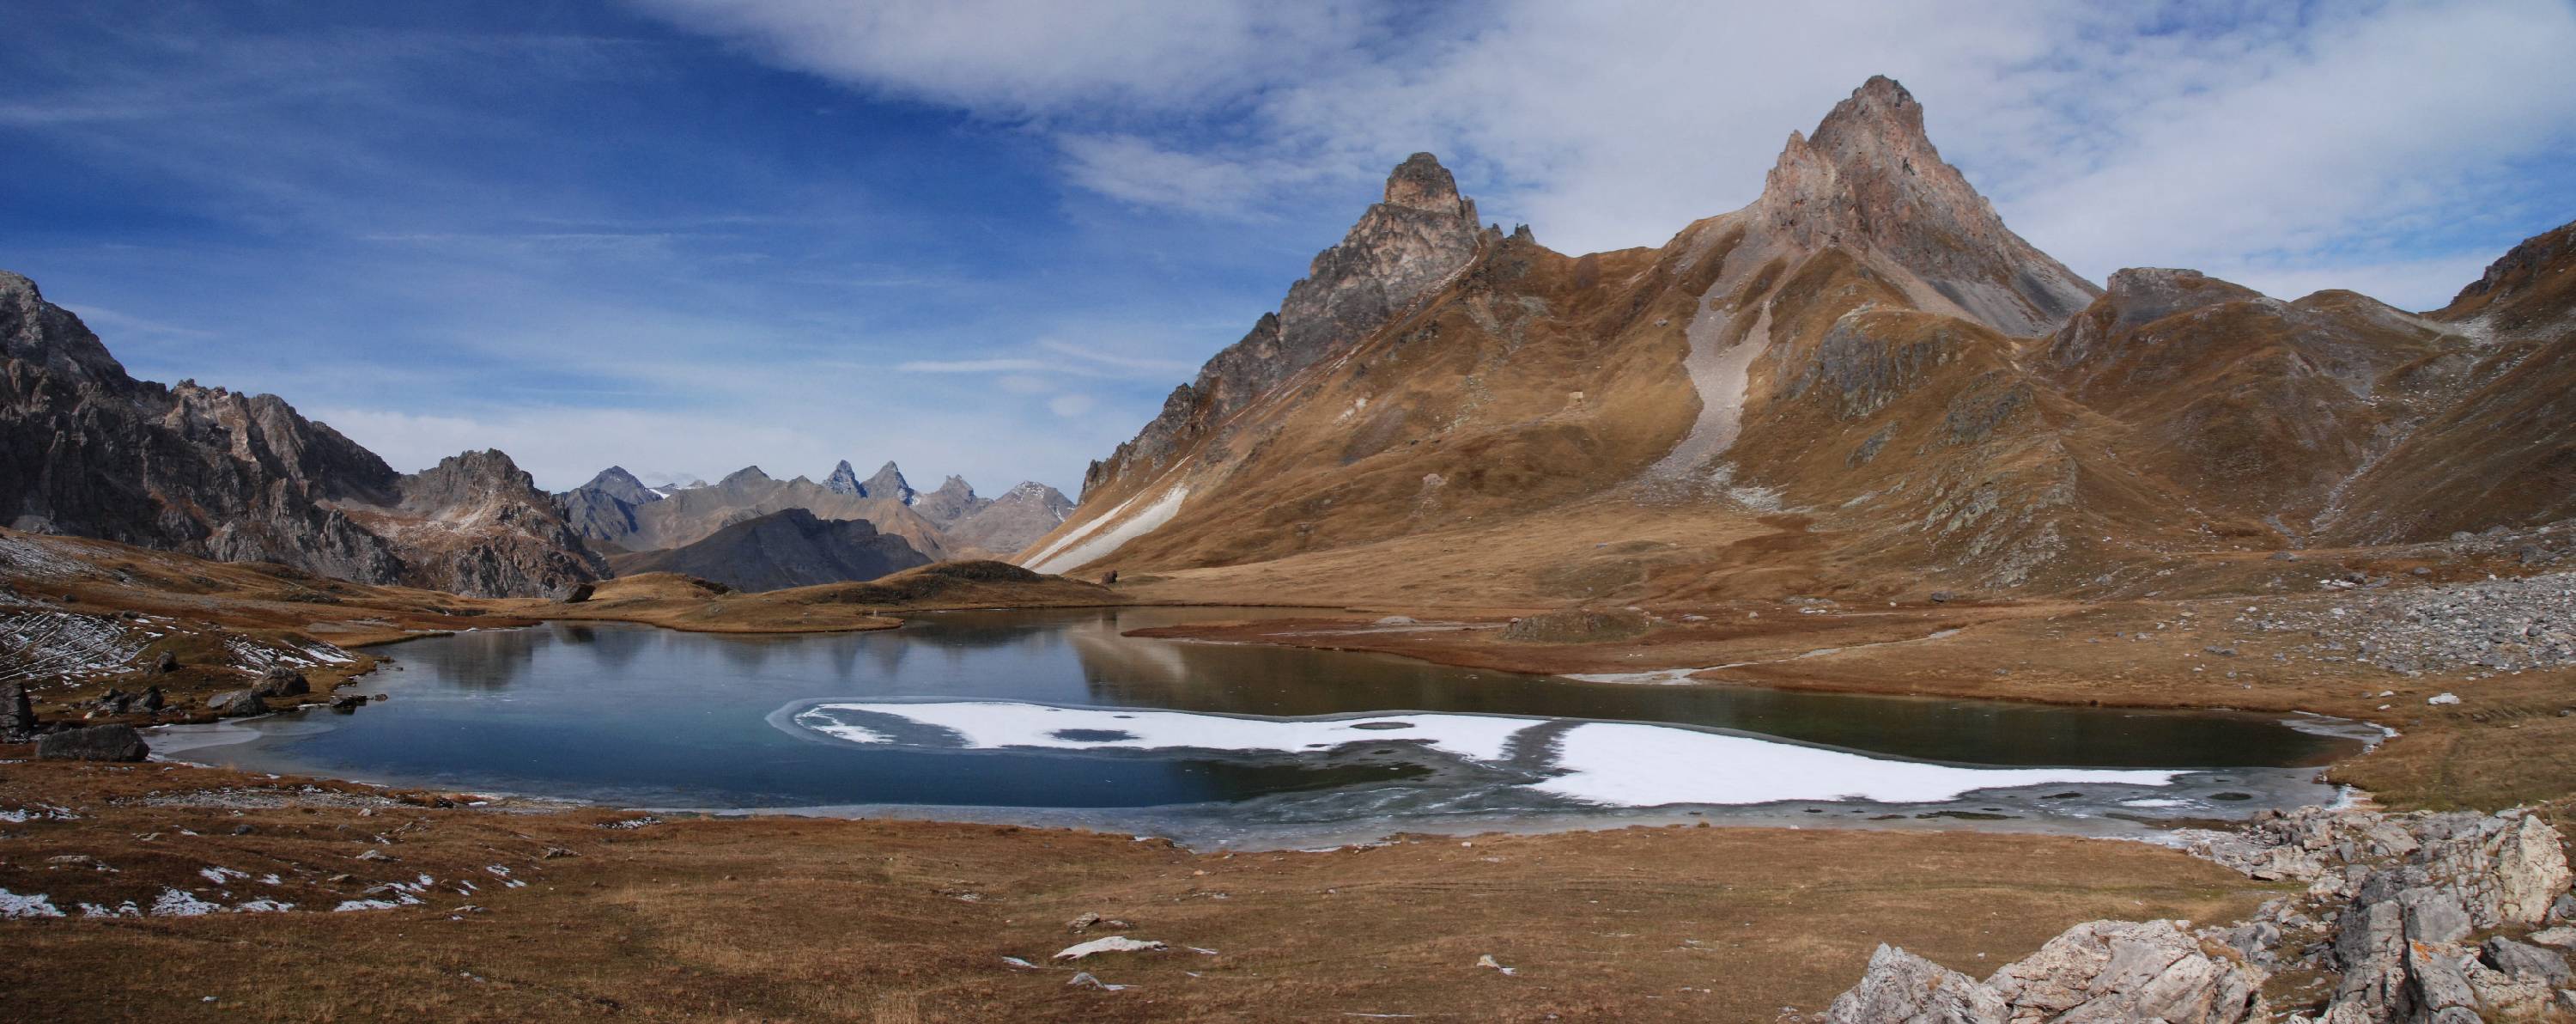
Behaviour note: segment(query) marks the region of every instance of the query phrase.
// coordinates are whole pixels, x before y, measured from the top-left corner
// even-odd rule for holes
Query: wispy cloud
[[[1805,127],[1869,73],[1895,74],[1927,102],[1935,137],[2032,240],[2095,277],[2133,263],[2249,267],[2271,288],[2343,268],[2371,271],[2388,298],[2423,306],[2460,282],[2396,275],[2404,265],[2435,273],[2576,213],[2576,60],[2576,8],[2558,0],[2466,0],[2293,8],[2172,3],[2089,7],[2017,0],[1969,7],[1881,1],[1824,5],[1505,2],[1407,20],[1350,14],[1264,20],[1272,4],[1114,4],[1066,27],[1064,6],[1050,3],[897,4],[851,14],[836,4],[659,0],[649,5],[677,21],[747,41],[769,58],[866,89],[928,98],[992,117],[1037,121],[1051,134],[1070,184],[1131,205],[1241,221],[1310,197],[1313,187],[1371,177],[1412,149],[1439,150],[1495,212],[1533,224],[1542,240],[1571,251],[1658,244],[1687,221],[1749,201],[1788,130]],[[1065,45],[1034,54],[1029,39],[1061,32]],[[1234,59],[1263,47],[1303,59]]]

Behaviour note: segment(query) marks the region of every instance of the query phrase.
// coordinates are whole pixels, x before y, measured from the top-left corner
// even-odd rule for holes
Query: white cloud
[[[2557,0],[2402,2],[2292,10],[2280,5],[2068,5],[2019,0],[1981,5],[1857,2],[1804,5],[1522,1],[1446,9],[1408,23],[1375,21],[1340,9],[1284,18],[1258,3],[1117,4],[1092,19],[1056,2],[875,5],[653,0],[676,21],[751,41],[775,60],[865,87],[954,104],[984,116],[1037,119],[1057,142],[1070,183],[1121,201],[1231,219],[1317,201],[1322,182],[1357,186],[1416,148],[1441,152],[1493,216],[1532,223],[1542,241],[1569,252],[1660,243],[1689,221],[1749,202],[1789,130],[1806,128],[1870,73],[1893,74],[1925,101],[1934,138],[2026,236],[2092,277],[2130,264],[2265,267],[2272,287],[2349,270],[2403,305],[2430,305],[2462,282],[2436,275],[2567,217],[2534,194],[2526,167],[2576,150],[2576,8]]]

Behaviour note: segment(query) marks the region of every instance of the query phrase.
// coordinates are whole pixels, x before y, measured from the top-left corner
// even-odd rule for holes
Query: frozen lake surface
[[[404,670],[379,672],[360,686],[393,698],[349,714],[314,711],[159,732],[155,745],[181,759],[259,770],[651,807],[902,815],[1124,829],[1207,843],[1365,838],[1390,832],[1562,827],[1698,819],[1890,827],[1935,824],[2118,833],[2157,819],[2237,817],[2258,808],[2332,801],[2312,766],[2355,747],[2360,730],[2257,714],[2160,712],[1806,693],[1726,686],[1634,686],[1451,668],[1381,655],[1132,638],[1123,631],[1184,621],[1282,613],[1239,609],[947,612],[882,633],[754,637],[683,633],[637,626],[561,624],[424,639],[385,649]]]

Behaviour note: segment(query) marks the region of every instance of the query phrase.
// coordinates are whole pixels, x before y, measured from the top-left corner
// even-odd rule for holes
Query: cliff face
[[[1452,175],[1429,153],[1417,153],[1393,169],[1381,202],[1367,209],[1340,243],[1316,255],[1307,276],[1292,285],[1277,312],[1263,315],[1243,338],[1211,358],[1192,382],[1174,389],[1161,412],[1136,438],[1087,470],[1084,498],[1123,490],[1163,470],[1178,453],[1211,436],[1230,417],[1295,374],[1354,344],[1465,268],[1498,235],[1479,226],[1474,202],[1459,195]]]
[[[14,528],[97,537],[231,561],[272,561],[357,582],[421,585],[491,596],[540,594],[562,583],[594,578],[602,568],[562,527],[561,512],[550,498],[497,477],[413,479],[399,475],[374,454],[270,395],[248,396],[184,381],[171,387],[132,378],[76,316],[44,300],[32,280],[0,272],[0,511]],[[410,527],[455,505],[488,503],[499,496],[516,509],[442,531],[424,532]]]

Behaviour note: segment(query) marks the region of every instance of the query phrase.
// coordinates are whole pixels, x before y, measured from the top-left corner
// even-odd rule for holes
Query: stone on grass
[[[59,731],[43,735],[37,739],[36,756],[44,760],[69,760],[131,762],[146,760],[150,749],[137,730],[125,725],[102,725]]]

